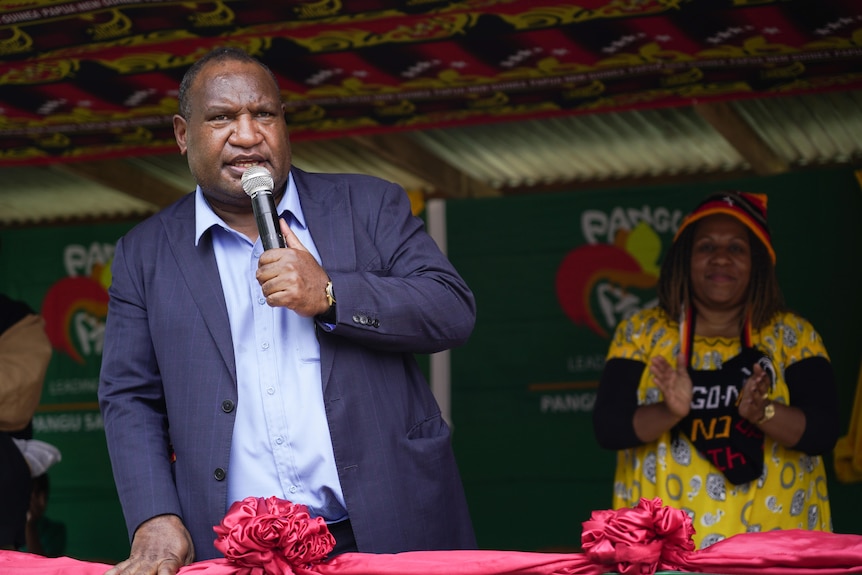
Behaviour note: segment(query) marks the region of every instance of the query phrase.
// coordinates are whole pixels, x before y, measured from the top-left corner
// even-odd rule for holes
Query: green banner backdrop
[[[54,351],[45,381],[40,405],[33,421],[34,437],[60,448],[62,460],[49,470],[51,489],[46,516],[66,524],[67,538],[66,553],[76,557],[94,560],[114,561],[127,557],[129,548],[128,539],[112,476],[96,394],[99,374],[111,263],[116,240],[133,225],[127,224],[24,229],[0,231],[0,290],[11,297],[25,301],[43,314]]]
[[[858,294],[862,279],[862,193],[851,170],[798,174],[725,183],[473,200],[450,201],[447,206],[449,256],[477,295],[478,323],[468,344],[452,353],[452,417],[456,447],[481,547],[538,550],[578,548],[582,524],[592,510],[610,507],[615,453],[600,449],[593,438],[591,414],[597,384],[613,328],[625,315],[654,301],[656,269],[681,219],[708,191],[733,188],[767,193],[772,234],[778,254],[778,274],[789,305],[812,322],[824,338],[839,379],[843,429],[846,433],[860,364],[862,308]],[[862,533],[859,485],[841,485],[831,476],[830,486],[835,530]]]
[[[597,383],[612,329],[624,315],[653,302],[656,268],[681,218],[709,190],[731,187],[769,194],[770,221],[778,257],[778,271],[789,305],[812,321],[825,339],[839,379],[843,429],[847,430],[862,346],[862,306],[858,305],[862,255],[862,194],[852,171],[845,170],[755,179],[727,184],[663,187],[452,201],[447,206],[449,256],[477,294],[478,322],[469,344],[452,352],[452,414],[455,445],[481,547],[494,549],[571,550],[579,547],[581,524],[593,510],[610,506],[614,454],[600,449],[594,441],[590,417]],[[34,424],[35,437],[60,447],[64,459],[49,471],[53,485],[47,516],[67,524],[69,556],[111,562],[128,556],[128,541],[111,474],[96,397],[111,258],[116,241],[132,223],[106,225],[0,231],[0,291],[24,300],[44,314],[55,350]],[[832,476],[829,485],[836,531],[862,532],[858,485],[839,484]]]

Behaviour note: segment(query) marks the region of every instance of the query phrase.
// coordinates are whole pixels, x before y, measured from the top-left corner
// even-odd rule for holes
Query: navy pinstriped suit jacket
[[[423,228],[421,220],[409,215],[409,201],[401,187],[369,176],[312,174],[292,168],[305,217],[326,270],[336,287],[338,324],[332,333],[318,328],[324,398],[339,475],[359,551],[385,553],[422,549],[454,549],[475,547],[474,536],[445,421],[412,354],[434,352],[466,343],[475,323],[475,303],[471,291]],[[116,246],[99,394],[112,466],[130,537],[143,521],[160,514],[179,514],[192,535],[197,561],[219,556],[212,527],[220,522],[227,509],[226,486],[232,431],[237,399],[235,364],[227,312],[209,233],[195,246],[194,194],[190,194],[132,229]],[[171,447],[177,455],[173,464],[168,456]]]

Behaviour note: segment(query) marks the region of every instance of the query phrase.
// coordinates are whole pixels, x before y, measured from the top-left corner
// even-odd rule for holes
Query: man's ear
[[[183,117],[177,114],[173,116],[173,126],[175,138],[181,154],[185,156],[187,149],[187,122]]]

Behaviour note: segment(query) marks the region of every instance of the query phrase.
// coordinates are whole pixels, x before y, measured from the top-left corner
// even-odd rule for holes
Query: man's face
[[[251,204],[241,185],[242,174],[249,167],[259,165],[269,170],[274,180],[274,195],[279,197],[287,180],[291,158],[289,138],[279,91],[267,71],[255,63],[228,60],[206,64],[194,81],[189,92],[191,111],[188,118],[174,117],[175,136],[181,152],[187,155],[190,171],[215,209],[236,212],[251,211]]]

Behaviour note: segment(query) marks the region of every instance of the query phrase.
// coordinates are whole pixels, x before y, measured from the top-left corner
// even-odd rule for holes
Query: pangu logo
[[[609,215],[597,210],[586,210],[581,217],[581,229],[588,243],[571,250],[563,259],[557,271],[555,287],[558,300],[566,315],[577,325],[585,326],[605,339],[619,322],[637,311],[655,305],[654,290],[658,277],[662,243],[659,233],[672,233],[678,228],[683,212],[645,206],[641,209],[614,208]],[[597,243],[603,239],[609,243]]]
[[[64,254],[64,264],[70,276],[60,279],[49,288],[42,302],[41,311],[46,323],[46,332],[54,349],[66,354],[77,363],[84,364],[87,356],[101,356],[104,339],[104,327],[108,305],[107,288],[110,284],[110,263],[115,245],[94,243],[89,248],[79,245],[67,245]]]

